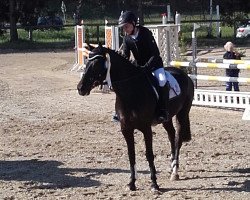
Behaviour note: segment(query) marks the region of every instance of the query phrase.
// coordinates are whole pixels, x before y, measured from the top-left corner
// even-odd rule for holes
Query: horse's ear
[[[103,55],[105,55],[105,51],[106,53],[105,49],[101,43],[99,41],[98,46],[98,48]]]
[[[86,43],[86,48],[91,51],[95,48],[95,46],[90,44],[91,43]]]
[[[103,51],[103,47],[101,43],[99,41],[98,43],[98,49],[99,47],[100,51]]]
[[[101,47],[102,47],[102,46],[101,42],[98,42],[98,46]]]

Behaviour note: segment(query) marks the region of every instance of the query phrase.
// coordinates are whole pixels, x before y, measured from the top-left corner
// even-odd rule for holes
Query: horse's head
[[[77,86],[78,91],[80,95],[89,95],[91,90],[95,87],[99,85],[103,82],[106,77],[107,70],[105,62],[106,60],[106,56],[103,48],[99,45],[99,46],[93,49],[92,50],[89,54],[89,57],[86,66],[85,71],[80,81]]]

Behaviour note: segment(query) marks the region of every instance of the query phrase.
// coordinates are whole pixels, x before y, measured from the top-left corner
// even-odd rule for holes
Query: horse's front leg
[[[130,166],[131,175],[130,177],[130,181],[128,185],[129,189],[133,191],[137,190],[136,189],[135,182],[137,177],[136,169],[135,164],[136,166],[135,157],[135,153],[134,136],[134,129],[128,129],[122,128],[122,133],[126,141],[127,145],[127,149],[129,158]]]
[[[150,168],[152,184],[151,187],[154,190],[159,190],[159,187],[157,183],[156,171],[154,163],[153,145],[152,144],[152,130],[150,125],[149,127],[145,128],[142,130],[141,131],[143,132],[145,141],[146,151],[146,157],[149,164],[149,168]]]

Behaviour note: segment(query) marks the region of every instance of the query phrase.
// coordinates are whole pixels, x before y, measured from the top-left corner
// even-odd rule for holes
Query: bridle
[[[106,73],[106,77],[102,82],[102,84],[107,83],[107,84],[110,88],[111,85],[110,72],[111,65],[110,58],[109,54],[106,54],[106,56],[102,55],[95,55],[92,57],[88,58],[88,61],[92,61],[98,58],[103,58],[105,60],[105,64],[104,67],[107,71]]]
[[[95,59],[100,57],[105,59],[103,55],[96,55],[92,57],[89,57],[88,60],[91,61]]]

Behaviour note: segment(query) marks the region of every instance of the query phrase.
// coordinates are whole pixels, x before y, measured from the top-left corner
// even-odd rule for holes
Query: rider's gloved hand
[[[137,67],[141,67],[142,66],[138,64],[136,60],[134,60],[130,62]]]
[[[145,69],[147,67],[148,63],[147,63],[144,65],[139,65],[135,59],[134,61],[133,59],[132,64],[139,68]]]
[[[150,70],[151,70],[152,66],[152,64],[154,61],[154,56],[152,56],[149,60],[143,67],[144,68]]]

